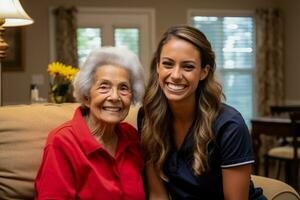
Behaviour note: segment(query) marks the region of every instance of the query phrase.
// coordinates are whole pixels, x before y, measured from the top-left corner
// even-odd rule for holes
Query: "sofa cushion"
[[[51,129],[72,118],[75,108],[80,105],[77,103],[67,103],[63,104],[38,104],[26,105],[8,106],[0,107],[0,199],[33,199],[35,193],[34,190],[34,180],[41,161],[44,146],[46,138]],[[132,106],[130,110],[129,114],[125,120],[136,127],[136,114],[138,110],[138,106]]]
[[[67,120],[70,119],[75,109],[79,104],[39,104],[10,106],[5,106],[0,108],[0,172],[0,197],[4,199],[32,199],[34,195],[34,181],[36,173],[41,161],[42,151],[48,132],[55,127]]]

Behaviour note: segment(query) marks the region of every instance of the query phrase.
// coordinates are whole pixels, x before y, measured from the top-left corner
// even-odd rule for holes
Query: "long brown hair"
[[[175,38],[184,40],[194,45],[199,51],[202,69],[209,64],[209,71],[207,77],[203,80],[199,82],[196,92],[196,106],[193,130],[194,147],[192,151],[193,153],[192,167],[196,175],[200,175],[208,167],[207,160],[207,155],[206,148],[210,140],[215,139],[212,130],[212,125],[220,109],[222,97],[224,97],[221,86],[215,79],[214,74],[216,66],[215,61],[215,56],[210,43],[202,32],[195,28],[185,25],[177,25],[169,28],[164,34],[153,57],[151,65],[151,73],[143,101],[143,105],[145,114],[142,132],[142,142],[144,149],[146,162],[153,165],[159,172],[160,177],[166,180],[167,178],[163,173],[162,169],[166,156],[170,149],[172,144],[171,132],[172,128],[172,114],[165,96],[159,84],[158,75],[156,71],[156,67],[160,60],[160,55],[163,47],[170,39]]]

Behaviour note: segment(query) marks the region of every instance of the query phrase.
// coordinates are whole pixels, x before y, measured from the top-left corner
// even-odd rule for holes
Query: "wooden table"
[[[260,135],[279,136],[292,136],[293,132],[293,129],[291,121],[289,118],[280,118],[263,117],[259,118],[253,118],[251,121],[252,127],[251,132],[253,144],[253,148],[256,162],[254,166],[254,173],[258,175],[258,170],[260,165],[259,152],[261,146],[261,142]]]

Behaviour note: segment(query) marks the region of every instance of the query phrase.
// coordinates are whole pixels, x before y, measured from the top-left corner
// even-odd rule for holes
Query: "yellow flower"
[[[48,72],[51,76],[58,77],[56,78],[60,77],[64,80],[68,81],[72,81],[74,78],[76,74],[79,70],[79,69],[73,67],[69,65],[69,66],[66,65],[62,63],[58,62],[53,62],[48,65]]]
[[[60,75],[61,70],[64,66],[64,64],[58,62],[54,62],[48,65],[48,71],[50,75],[55,75],[53,76]]]
[[[56,103],[61,103],[65,101],[66,100],[66,96],[69,90],[71,83],[79,69],[73,67],[69,65],[68,66],[60,62],[53,62],[48,65],[48,69],[47,70],[50,76],[50,93],[52,101]]]

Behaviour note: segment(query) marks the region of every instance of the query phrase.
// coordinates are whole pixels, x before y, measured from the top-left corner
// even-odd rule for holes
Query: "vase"
[[[61,103],[67,102],[66,101],[66,96],[57,95],[53,94],[51,94],[51,102],[60,104]]]
[[[63,103],[66,102],[67,98],[67,96],[69,88],[69,84],[55,84],[51,86],[50,97],[51,102],[61,104],[59,103]]]

